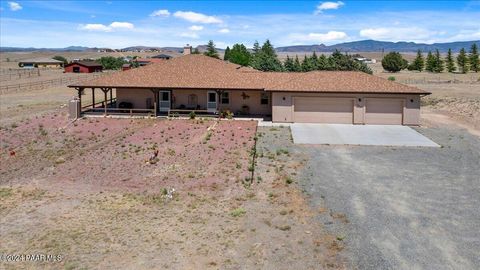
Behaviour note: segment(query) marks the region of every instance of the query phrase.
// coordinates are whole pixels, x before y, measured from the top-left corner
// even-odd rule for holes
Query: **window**
[[[267,93],[261,93],[261,101],[260,99],[261,105],[268,105],[269,103],[269,97]]]
[[[212,92],[209,92],[208,95],[208,102],[215,103],[216,101],[216,93]]]
[[[229,93],[227,92],[223,92],[221,95],[221,104],[229,104]]]
[[[161,101],[169,101],[169,92],[161,92]]]

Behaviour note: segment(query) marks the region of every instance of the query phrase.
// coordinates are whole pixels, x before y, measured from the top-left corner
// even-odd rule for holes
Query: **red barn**
[[[76,61],[78,62],[73,62],[69,64],[65,65],[65,69],[64,70],[65,72],[76,73],[85,73],[102,72],[102,65],[96,62],[92,61]]]

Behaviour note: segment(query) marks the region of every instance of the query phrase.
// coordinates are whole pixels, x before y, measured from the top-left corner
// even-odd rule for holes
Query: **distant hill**
[[[457,52],[462,48],[469,49],[474,42],[480,45],[480,40],[459,42],[441,43],[428,44],[409,42],[392,42],[369,40],[363,40],[361,41],[357,41],[337,44],[328,46],[323,44],[313,45],[300,45],[280,47],[275,48],[277,52],[332,52],[337,49],[343,52],[380,52],[383,50],[386,52],[392,51],[405,52],[415,52],[419,49],[424,52],[429,51],[433,51],[437,49],[442,53],[447,52],[450,47],[453,52]],[[70,46],[63,48],[36,48],[4,47],[0,47],[0,52],[24,52],[39,51],[78,52],[104,50],[113,50],[106,48],[92,48],[81,46]],[[183,51],[183,47],[167,47],[145,46],[132,46],[117,50],[120,51],[153,51],[176,52],[180,53]],[[206,48],[206,45],[200,45],[196,47],[200,52],[204,52]],[[218,52],[223,52],[223,49],[218,48]]]
[[[462,48],[469,49],[474,42],[480,45],[480,40],[474,41],[426,44],[422,43],[406,42],[390,42],[370,40],[364,40],[360,41],[342,43],[328,46],[323,44],[317,45],[301,45],[281,47],[276,48],[276,52],[332,52],[336,50],[344,52],[380,52],[383,50],[387,52],[391,51],[404,52],[416,52],[418,49],[424,52],[429,51],[433,51],[437,49],[441,52],[447,52],[450,47],[453,52],[457,52]]]

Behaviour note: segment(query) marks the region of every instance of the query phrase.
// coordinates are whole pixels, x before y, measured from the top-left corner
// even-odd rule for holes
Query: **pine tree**
[[[277,56],[273,46],[268,39],[267,39],[258,51],[258,44],[254,45],[254,55],[252,63],[252,67],[258,70],[265,71],[283,71],[283,66]]]
[[[310,57],[308,57],[305,55],[301,65],[301,68],[303,72],[308,72],[314,70],[315,68]]]
[[[318,69],[318,56],[317,56],[315,51],[314,51],[311,57],[311,62],[313,66],[313,69],[316,70]]]
[[[233,63],[238,64],[243,66],[247,66],[251,64],[251,54],[243,44],[234,44],[234,45],[230,51],[229,54],[228,60]]]
[[[296,55],[294,62],[294,66],[293,71],[296,72],[301,72],[302,68],[301,69],[301,64],[298,58],[298,55]]]
[[[327,57],[323,54],[319,56],[317,62],[317,70],[328,70],[330,69],[329,64]]]
[[[219,56],[217,50],[213,41],[214,40],[209,40],[208,44],[207,45],[206,52],[204,52],[204,55],[215,58],[219,59]]]
[[[436,49],[435,56],[435,62],[434,71],[435,73],[439,73],[443,72],[444,68],[444,63],[442,59],[438,49]]]
[[[253,46],[253,52],[254,56],[259,54],[259,53],[261,49],[259,45],[258,41],[255,41],[254,45]]]
[[[454,72],[456,69],[451,49],[449,48],[445,62],[446,62],[446,67],[448,72]]]
[[[224,60],[227,60],[225,61],[229,60],[230,49],[228,45],[226,49],[225,48],[224,56]]]
[[[461,73],[467,73],[469,70],[469,63],[468,58],[466,54],[466,52],[464,48],[463,47],[460,51],[458,56],[457,57],[457,65]]]
[[[292,58],[290,58],[287,54],[287,58],[284,63],[284,70],[288,72],[293,72],[294,70],[294,62]]]
[[[470,69],[475,72],[478,72],[480,69],[480,61],[478,52],[478,48],[476,43],[473,43],[470,50],[469,61],[470,65]]]
[[[435,70],[436,60],[431,51],[429,51],[426,60],[426,65],[425,69],[430,72],[434,72]]]
[[[418,49],[416,57],[412,63],[409,67],[409,70],[423,71],[425,63],[425,61],[421,51],[419,50]]]

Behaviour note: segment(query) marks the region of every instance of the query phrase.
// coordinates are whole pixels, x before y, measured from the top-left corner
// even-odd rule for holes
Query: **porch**
[[[101,102],[95,102],[95,88],[91,88],[91,96],[92,104],[81,106],[83,115],[112,115],[147,116],[188,116],[192,111],[199,116],[218,116],[221,112],[236,117],[256,117],[261,118],[270,117],[272,112],[271,101],[271,94],[260,90],[229,90],[187,89],[157,89],[135,88],[115,88],[115,97],[113,97],[114,88],[100,88],[104,95]],[[86,95],[85,89],[77,89],[79,99]]]

